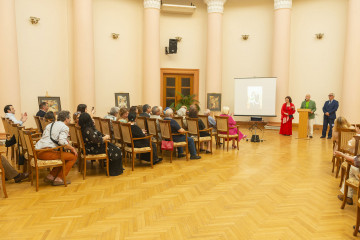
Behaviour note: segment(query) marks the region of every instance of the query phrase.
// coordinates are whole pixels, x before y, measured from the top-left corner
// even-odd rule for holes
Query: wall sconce
[[[320,40],[323,38],[324,34],[325,33],[318,33],[314,35],[316,36],[316,38]]]
[[[174,38],[178,41],[176,42],[181,42],[182,38],[183,37],[176,37]]]
[[[112,38],[114,39],[118,39],[119,35],[120,34],[114,33],[112,33]]]
[[[39,22],[40,18],[34,17],[31,16],[30,18],[30,22],[33,24],[37,24]]]
[[[242,35],[242,39],[246,41],[247,39],[248,41],[249,36],[250,35]]]

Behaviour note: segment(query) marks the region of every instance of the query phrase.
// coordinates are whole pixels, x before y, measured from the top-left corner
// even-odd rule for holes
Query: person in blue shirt
[[[334,99],[335,95],[332,93],[328,94],[329,100],[325,102],[324,106],[323,107],[324,116],[323,125],[322,136],[320,137],[325,139],[328,126],[329,125],[328,139],[331,139],[332,137],[332,129],[334,125],[334,122],[336,118],[336,112],[339,106],[339,105],[338,101]]]

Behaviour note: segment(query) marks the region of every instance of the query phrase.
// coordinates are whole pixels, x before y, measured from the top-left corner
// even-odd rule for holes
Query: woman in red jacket
[[[292,123],[293,115],[295,112],[295,107],[290,96],[288,96],[285,98],[285,102],[282,107],[281,112],[281,121],[280,134],[287,136],[293,135],[292,134]]]

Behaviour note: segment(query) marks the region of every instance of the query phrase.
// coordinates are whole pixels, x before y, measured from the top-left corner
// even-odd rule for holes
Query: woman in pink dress
[[[290,96],[288,96],[285,98],[285,102],[282,107],[281,112],[281,121],[280,134],[287,136],[291,136],[292,134],[292,123],[293,115],[295,112],[295,107]]]
[[[228,118],[229,130],[229,135],[234,135],[238,134],[239,141],[244,138],[246,138],[246,135],[242,134],[240,130],[239,131],[236,125],[236,121],[232,118],[233,114],[230,114],[230,108],[226,106],[225,105],[222,109],[222,114],[219,116],[225,116],[230,118]],[[235,139],[233,139],[232,146],[234,148],[236,148],[235,141]],[[219,132],[222,134],[226,134],[226,132]]]

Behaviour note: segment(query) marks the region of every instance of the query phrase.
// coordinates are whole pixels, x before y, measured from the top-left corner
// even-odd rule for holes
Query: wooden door
[[[185,96],[194,94],[194,75],[192,74],[164,74],[163,91],[163,106],[165,107],[169,107],[173,102],[175,106],[181,97],[179,93],[180,93]]]

